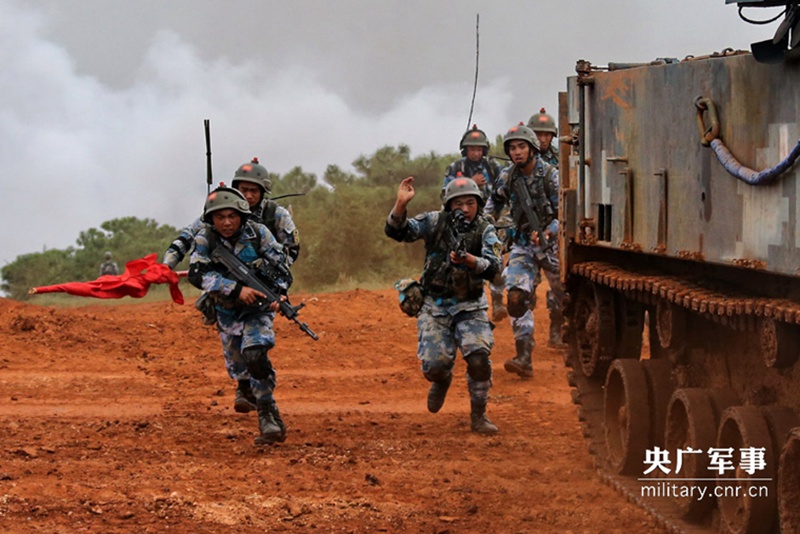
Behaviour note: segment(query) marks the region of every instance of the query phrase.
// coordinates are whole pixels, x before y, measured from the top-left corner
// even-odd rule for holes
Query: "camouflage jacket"
[[[512,190],[511,185],[511,179],[524,179],[532,199],[543,197],[540,201],[548,203],[554,216],[553,220],[549,223],[548,228],[554,234],[558,232],[558,203],[559,177],[557,168],[544,162],[541,158],[537,156],[532,174],[527,176],[518,171],[514,164],[504,169],[499,179],[498,184],[484,209],[484,214],[491,215],[497,219],[507,205],[511,207],[511,217],[516,226],[509,234],[514,244],[529,245],[529,236],[519,230],[522,218],[521,208],[518,200]]]
[[[198,288],[206,291],[217,300],[228,304],[227,308],[245,306],[236,300],[242,289],[243,285],[232,277],[226,267],[212,261],[210,257],[214,247],[223,246],[232,251],[243,263],[250,265],[260,258],[271,258],[280,262],[285,262],[285,257],[281,246],[263,224],[246,221],[242,229],[230,239],[222,238],[211,225],[204,225],[195,237],[195,248],[190,260],[189,281]]]
[[[477,162],[472,162],[467,157],[463,157],[452,163],[447,167],[443,181],[442,190],[442,195],[449,183],[457,177],[458,173],[465,177],[471,178],[477,174],[483,174],[486,179],[486,183],[482,189],[484,199],[488,199],[492,191],[494,185],[500,175],[502,168],[496,161],[483,158]]]
[[[502,245],[496,234],[494,227],[484,218],[479,216],[471,223],[465,238],[468,252],[476,257],[476,267],[472,271],[461,265],[451,265],[448,260],[450,249],[444,234],[449,228],[448,211],[422,213],[410,220],[405,216],[398,220],[390,213],[385,224],[385,233],[392,239],[402,242],[413,242],[423,238],[426,250],[425,265],[422,276],[422,285],[427,294],[425,303],[429,312],[434,315],[454,315],[462,311],[469,311],[489,308],[483,289],[483,281],[492,279],[502,268],[501,251]]]

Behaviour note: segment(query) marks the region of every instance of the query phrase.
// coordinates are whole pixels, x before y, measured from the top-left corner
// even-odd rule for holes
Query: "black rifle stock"
[[[307,324],[300,321],[297,317],[299,311],[304,305],[292,306],[288,300],[281,300],[280,290],[271,287],[264,281],[249,267],[224,246],[218,245],[214,249],[211,255],[212,261],[217,262],[227,267],[233,277],[247,287],[257,290],[266,295],[266,302],[259,302],[258,307],[267,308],[271,302],[279,302],[279,312],[287,318],[295,322],[303,332],[316,341],[318,337]]]
[[[550,262],[545,253],[555,245],[555,240],[548,239],[546,231],[547,226],[553,221],[552,213],[552,209],[548,210],[533,201],[523,178],[515,175],[512,179],[512,189],[520,203],[525,221],[520,227],[521,231],[529,234],[534,231],[538,232],[539,239],[542,244],[539,251],[535,251],[534,255],[538,263],[544,268],[552,272],[556,272],[555,266]],[[550,218],[545,221],[540,215],[540,211],[544,211],[544,216]]]

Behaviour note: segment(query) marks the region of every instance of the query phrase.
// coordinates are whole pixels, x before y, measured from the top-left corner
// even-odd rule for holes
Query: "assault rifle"
[[[285,266],[281,264],[270,263],[258,269],[252,269],[245,264],[228,249],[221,245],[217,245],[210,256],[212,261],[217,262],[227,267],[233,277],[242,284],[253,289],[257,290],[266,295],[266,300],[260,300],[255,304],[261,309],[267,309],[272,302],[279,302],[279,312],[290,320],[294,321],[304,333],[316,341],[318,337],[307,324],[300,321],[297,317],[299,311],[305,304],[294,306],[288,300],[280,300],[281,295],[284,291],[281,286],[282,280],[286,280],[285,276],[291,276]]]
[[[535,258],[540,266],[551,272],[557,272],[556,268],[548,258],[546,252],[555,246],[556,240],[548,239],[546,229],[554,218],[552,207],[549,203],[545,201],[543,193],[539,197],[539,202],[534,202],[523,178],[515,175],[512,179],[512,190],[520,203],[525,221],[519,225],[519,230],[528,235],[535,231],[537,232],[542,246],[534,254]]]
[[[448,228],[448,241],[449,249],[455,252],[458,256],[462,258],[466,257],[467,252],[466,237],[467,228],[469,223],[466,219],[463,211],[455,209],[451,212]]]

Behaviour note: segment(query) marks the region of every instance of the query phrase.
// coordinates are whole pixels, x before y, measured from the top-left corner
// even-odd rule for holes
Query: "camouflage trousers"
[[[249,347],[264,346],[268,350],[275,346],[275,338],[273,330],[273,313],[255,313],[240,320],[229,310],[218,310],[217,319],[217,327],[222,345],[226,368],[230,377],[235,380],[250,380],[251,387],[257,400],[271,400],[273,391],[276,386],[276,371],[270,366],[270,372],[268,378],[259,380],[251,377],[242,354],[243,350]]]
[[[451,372],[454,366],[457,350],[461,351],[462,357],[481,350],[490,353],[493,346],[493,333],[486,310],[463,311],[453,315],[434,316],[424,309],[417,318],[418,336],[418,357],[421,362],[421,370],[426,377],[437,371]],[[492,383],[491,379],[480,381],[475,380],[467,374],[467,384],[470,397],[473,401],[486,403]]]
[[[544,273],[550,285],[547,297],[549,310],[560,310],[565,296],[559,274],[544,268],[536,259],[534,253],[536,249],[532,246],[515,245],[510,254],[508,264],[504,272],[506,283],[506,290],[517,288],[530,294],[531,308],[535,305],[535,292],[541,280],[540,271]],[[530,308],[523,316],[516,318],[510,318],[513,333],[515,340],[532,340],[534,332],[534,315]],[[558,267],[558,250],[557,245],[546,252],[547,261],[554,266]]]

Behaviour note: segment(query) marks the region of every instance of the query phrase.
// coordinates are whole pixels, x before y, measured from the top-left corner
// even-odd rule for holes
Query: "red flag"
[[[184,300],[178,285],[179,275],[166,265],[156,262],[157,254],[150,254],[143,258],[132,260],[126,264],[124,273],[120,275],[104,275],[95,280],[87,282],[72,282],[32,288],[29,294],[56,292],[65,292],[72,295],[100,298],[121,298],[125,296],[140,298],[146,294],[151,284],[168,283],[172,300],[179,304],[183,304]]]

